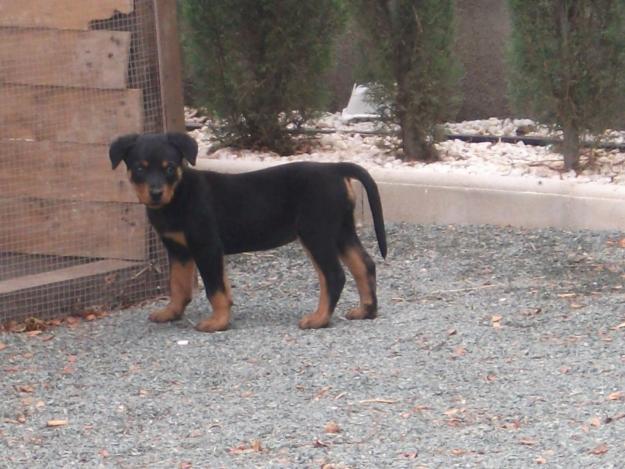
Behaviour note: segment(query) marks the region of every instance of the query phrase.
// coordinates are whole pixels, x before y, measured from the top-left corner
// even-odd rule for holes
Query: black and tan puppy
[[[378,243],[382,256],[386,256],[386,243],[381,204],[376,184],[364,169],[352,163],[324,163],[298,162],[240,174],[225,174],[191,169],[183,161],[195,165],[197,145],[193,139],[182,133],[123,135],[111,144],[109,155],[114,170],[123,160],[140,202],[146,205],[148,218],[165,245],[170,261],[170,302],[165,308],[150,315],[152,322],[179,320],[191,299],[196,265],[201,275],[214,314],[196,325],[197,330],[209,332],[225,330],[228,326],[232,302],[230,290],[224,269],[224,255],[274,248],[296,240],[300,241],[311,259],[319,277],[320,297],[317,310],[303,317],[298,324],[302,329],[326,327],[346,282],[341,260],[355,277],[361,304],[347,314],[348,319],[373,319],[377,311],[375,264],[361,245],[354,226],[354,195],[349,179],[359,180],[366,189],[371,208]]]

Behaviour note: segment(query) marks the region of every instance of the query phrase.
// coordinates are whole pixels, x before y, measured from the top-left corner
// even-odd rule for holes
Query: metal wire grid
[[[81,23],[87,8],[84,0],[75,0],[70,8],[60,8],[45,16],[39,11],[23,11],[0,19],[0,321],[29,316],[46,317],[143,298],[152,294],[153,285],[140,281],[162,256],[146,222],[144,211],[136,202],[123,169],[112,172],[108,158],[108,144],[121,133],[162,130],[162,114],[152,0],[108,0],[104,2],[121,8],[108,18],[98,18]],[[25,2],[25,10],[38,2]]]

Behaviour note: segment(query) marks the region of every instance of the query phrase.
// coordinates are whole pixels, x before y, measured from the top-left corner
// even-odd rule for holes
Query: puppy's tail
[[[386,259],[387,249],[386,238],[382,207],[380,197],[377,185],[368,172],[362,167],[352,163],[337,163],[341,175],[344,177],[355,179],[362,183],[366,191],[372,215],[374,227],[381,255]]]

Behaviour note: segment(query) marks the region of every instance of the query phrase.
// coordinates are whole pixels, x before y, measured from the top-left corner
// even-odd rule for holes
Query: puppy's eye
[[[145,168],[142,166],[136,166],[134,169],[134,173],[138,175],[143,175],[145,171]]]
[[[174,176],[176,173],[176,166],[174,165],[168,165],[165,170],[167,176]]]

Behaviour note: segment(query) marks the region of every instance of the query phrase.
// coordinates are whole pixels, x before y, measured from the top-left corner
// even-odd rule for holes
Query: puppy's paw
[[[346,319],[351,320],[375,319],[377,315],[377,309],[374,305],[370,305],[365,304],[360,306],[356,308],[351,309],[346,315]]]
[[[199,322],[195,327],[196,330],[203,332],[212,332],[223,331],[228,329],[228,321],[220,318],[210,317],[206,319]]]
[[[315,312],[310,314],[303,316],[299,322],[300,329],[315,329],[327,327],[330,323],[330,319],[329,315],[325,315]]]
[[[150,314],[148,320],[159,323],[178,320],[182,318],[182,312],[178,312],[168,307],[163,308]]]

